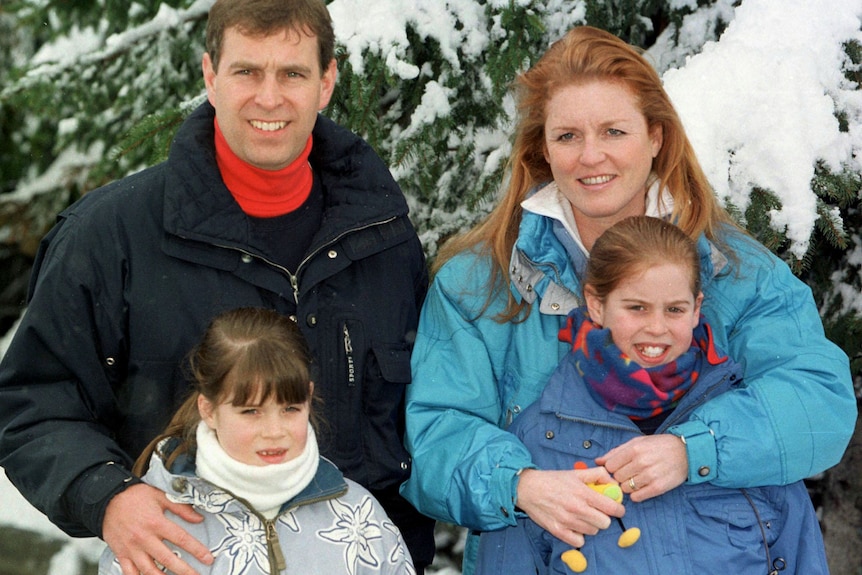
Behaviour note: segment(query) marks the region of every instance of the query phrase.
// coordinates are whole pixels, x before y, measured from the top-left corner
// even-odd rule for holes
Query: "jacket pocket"
[[[779,526],[780,514],[773,503],[761,497],[747,497],[744,490],[722,488],[709,485],[700,486],[685,496],[693,512],[687,526],[690,548],[700,550],[692,555],[694,566],[707,570],[715,567],[717,561],[726,566],[728,572],[747,573],[759,569],[766,571],[767,549],[775,540]]]
[[[411,381],[410,362],[410,350],[406,344],[383,342],[372,342],[365,364],[364,377],[364,391],[362,399],[364,445],[366,466],[370,485],[381,487],[400,483],[408,478],[410,459],[403,444],[404,430],[404,400],[406,385]]]

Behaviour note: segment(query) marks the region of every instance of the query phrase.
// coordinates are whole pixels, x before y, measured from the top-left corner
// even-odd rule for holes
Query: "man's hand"
[[[596,459],[596,463],[605,467],[619,483],[622,490],[629,494],[632,501],[639,502],[658,496],[684,483],[688,476],[688,464],[686,448],[679,437],[669,434],[652,435],[636,437]]]
[[[189,565],[174,554],[164,541],[169,541],[192,555],[205,564],[211,564],[214,558],[205,546],[186,532],[182,527],[165,516],[165,511],[169,511],[185,521],[197,523],[204,519],[188,505],[170,502],[164,492],[145,484],[136,484],[114,496],[107,508],[103,524],[103,538],[118,559],[124,575],[164,575],[155,562],[165,567],[168,571],[177,575],[199,575]]]
[[[521,473],[517,489],[517,506],[528,514],[530,518],[543,528],[561,540],[576,548],[584,546],[584,535],[594,535],[600,530],[610,526],[611,517],[622,517],[626,511],[622,505],[590,488],[585,483],[606,483],[614,481],[603,467],[595,467],[585,470],[559,471],[544,471],[532,469],[524,469]]]

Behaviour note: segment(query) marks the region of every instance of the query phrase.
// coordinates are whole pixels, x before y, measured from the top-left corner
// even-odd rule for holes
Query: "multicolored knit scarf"
[[[566,325],[559,333],[559,340],[572,344],[572,358],[579,373],[587,384],[592,396],[608,409],[625,415],[635,420],[650,418],[673,409],[689,388],[697,381],[705,361],[713,365],[723,363],[728,357],[719,354],[715,347],[710,327],[701,316],[699,324],[693,331],[692,344],[688,351],[673,361],[663,365],[644,369],[623,353],[613,342],[609,329],[602,328],[589,319],[586,308],[582,307],[570,312]]]

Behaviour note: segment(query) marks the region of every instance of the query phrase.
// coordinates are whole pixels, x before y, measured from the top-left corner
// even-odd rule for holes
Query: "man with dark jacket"
[[[211,8],[203,66],[208,99],[182,125],[164,163],[94,191],[63,212],[41,246],[33,272],[28,309],[0,367],[0,465],[24,496],[70,536],[102,536],[120,560],[125,575],[160,573],[157,562],[178,575],[195,573],[162,542],[169,540],[207,564],[209,551],[163,515],[167,510],[190,522],[200,520],[191,508],[168,501],[163,493],[135,479],[128,469],[145,444],[162,429],[188,390],[181,362],[213,316],[235,306],[264,306],[296,319],[315,354],[314,381],[323,398],[323,415],[329,431],[321,436],[321,450],[349,477],[371,490],[401,530],[419,572],[434,558],[433,524],[398,495],[398,485],[409,476],[411,461],[402,444],[404,391],[411,378],[409,360],[418,314],[428,283],[423,254],[401,192],[383,162],[363,140],[318,114],[329,102],[336,79],[333,31],[323,0],[220,0]]]

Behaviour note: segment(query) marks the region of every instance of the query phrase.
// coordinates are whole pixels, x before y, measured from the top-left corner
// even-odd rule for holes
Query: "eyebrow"
[[[260,64],[244,60],[238,60],[228,64],[228,69],[235,70],[245,70],[243,69],[258,70],[267,67]],[[301,74],[310,75],[313,69],[305,65],[296,63],[298,64],[290,64],[278,67],[278,72],[296,72]]]
[[[619,300],[623,303],[628,304],[634,303],[639,304],[653,305],[654,302],[644,299],[632,297],[628,298],[622,298]],[[680,300],[676,300],[660,304],[663,306],[672,306],[691,305],[694,303],[685,299]]]

